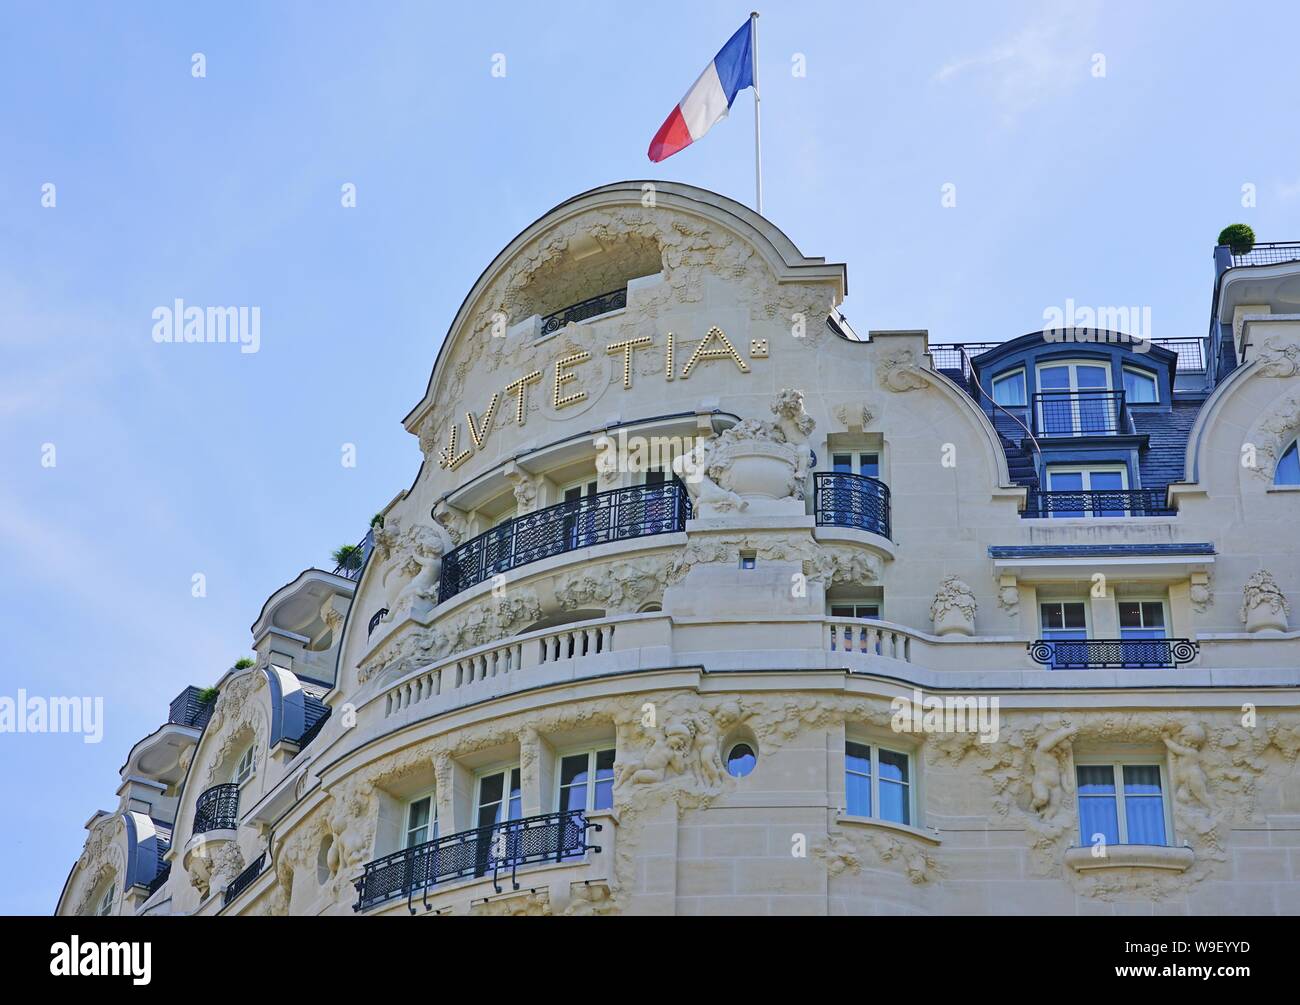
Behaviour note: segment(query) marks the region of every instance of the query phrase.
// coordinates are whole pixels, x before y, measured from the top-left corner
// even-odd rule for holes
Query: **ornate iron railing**
[[[428,911],[427,892],[434,885],[452,880],[491,875],[495,892],[502,892],[498,876],[508,868],[514,890],[520,888],[515,875],[520,865],[579,858],[589,850],[601,851],[599,847],[586,842],[589,829],[602,830],[601,825],[586,819],[585,810],[574,810],[540,815],[492,825],[434,839],[367,863],[362,876],[354,882],[359,896],[353,910],[361,911],[398,896],[406,896],[410,913],[415,913],[414,898],[421,896]]]
[[[627,303],[627,289],[625,287],[602,294],[563,308],[542,318],[540,335],[545,336],[557,331],[570,323],[576,323],[616,310],[625,308]]]
[[[373,547],[373,531],[368,531],[364,538],[358,543],[348,559],[334,568],[333,574],[353,580],[359,580]]]
[[[219,829],[233,829],[238,826],[239,786],[233,782],[214,786],[204,791],[197,799],[192,834],[200,834]]]
[[[377,611],[369,620],[368,627],[367,638],[371,635],[376,627],[380,624],[384,617],[388,615],[389,609],[385,607]]]
[[[885,483],[869,476],[836,472],[817,472],[814,476],[814,508],[817,525],[847,527],[866,530],[888,538],[890,534],[890,491]]]
[[[556,555],[597,544],[683,530],[691,510],[684,484],[675,480],[657,484],[617,489],[569,501],[506,521],[456,548],[443,559],[438,597],[441,602],[495,575]]]
[[[223,894],[223,907],[228,905],[262,873],[267,853],[263,852],[228,885]]]
[[[297,742],[300,750],[305,749],[316,737],[321,731],[326,723],[329,719],[332,712],[332,708],[327,708],[324,712],[302,735]]]
[[[1052,517],[1107,517],[1172,515],[1177,511],[1167,506],[1165,489],[1119,489],[1084,491],[1030,491],[1027,497],[1026,506],[1021,515],[1025,518]]]
[[[1183,638],[1165,638],[1161,639],[1126,639],[1040,640],[1027,644],[1028,652],[1034,661],[1054,669],[1174,669],[1195,659],[1199,651],[1199,644]]]
[[[1037,392],[1033,396],[1033,411],[1034,433],[1042,438],[1081,436],[1119,435],[1129,432],[1124,391],[1086,389],[1082,390],[1054,390]]]

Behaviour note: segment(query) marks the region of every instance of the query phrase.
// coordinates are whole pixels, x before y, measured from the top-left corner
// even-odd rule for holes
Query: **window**
[[[836,473],[859,474],[879,479],[880,473],[879,454],[874,452],[845,452],[832,454],[832,470]]]
[[[1052,602],[1040,603],[1040,621],[1043,639],[1051,639],[1082,640],[1087,638],[1086,603],[1079,601]]]
[[[589,750],[563,756],[560,761],[558,811],[563,812],[577,810],[593,811],[611,809],[613,804],[615,750],[611,748]]]
[[[1163,601],[1122,601],[1118,605],[1120,633],[1122,639],[1162,639],[1166,637],[1166,621]]]
[[[1123,382],[1125,394],[1125,399],[1128,404],[1146,404],[1158,402],[1158,386],[1155,376],[1148,371],[1124,367],[1123,372]]]
[[[756,755],[751,745],[746,742],[740,742],[733,745],[728,752],[725,762],[727,772],[734,777],[744,777],[751,773],[756,764]]]
[[[250,745],[243,753],[238,762],[231,780],[234,784],[241,785],[247,781],[254,773],[255,765],[254,747]]]
[[[830,612],[833,618],[845,618],[875,620],[880,619],[880,607],[878,603],[845,603],[832,604]]]
[[[475,876],[482,876],[492,870],[494,862],[508,864],[519,856],[521,835],[518,831],[494,826],[522,818],[521,770],[516,766],[480,775],[478,779],[476,820],[481,832],[475,843]]]
[[[110,882],[98,904],[95,913],[99,916],[108,916],[112,914],[114,899],[114,888],[112,883]]]
[[[1279,460],[1275,471],[1274,484],[1279,485],[1300,485],[1300,440],[1290,445]]]
[[[1026,403],[1025,371],[1023,369],[994,378],[992,385],[992,394],[995,404],[1007,407],[1024,407]]]
[[[1070,362],[1040,365],[1037,372],[1039,390],[1042,395],[1038,403],[1040,430],[1049,435],[1088,435],[1120,432],[1115,404],[1106,392],[1110,390],[1110,367],[1103,363]]]
[[[437,806],[434,794],[430,793],[411,801],[408,805],[404,848],[411,848],[435,839],[438,835],[437,820]]]
[[[563,489],[563,501],[572,505],[571,511],[565,515],[566,534],[570,548],[580,548],[595,542],[597,528],[597,501],[593,497],[597,496],[598,485],[595,480],[585,480]]]
[[[1047,468],[1048,491],[1079,494],[1077,500],[1064,495],[1053,498],[1049,512],[1052,517],[1123,516],[1128,513],[1127,500],[1123,493],[1127,488],[1127,469],[1122,466],[1069,468],[1054,466]]]
[[[667,474],[663,468],[648,468],[645,473],[644,485],[660,485],[665,483],[667,479]]]
[[[741,552],[739,558],[739,567],[743,570],[754,570],[756,567],[756,553],[752,552]]]
[[[875,818],[910,825],[912,817],[912,799],[910,775],[910,756],[906,753],[846,740],[845,751],[846,791],[846,810],[850,815]]]
[[[1083,846],[1095,844],[1095,835],[1101,834],[1108,844],[1166,845],[1168,832],[1163,794],[1162,768],[1159,763],[1101,763],[1077,765],[1080,835]]]

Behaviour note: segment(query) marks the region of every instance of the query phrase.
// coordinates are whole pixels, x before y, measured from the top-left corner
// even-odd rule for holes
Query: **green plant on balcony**
[[[340,569],[348,571],[355,571],[361,567],[364,557],[364,553],[361,546],[350,544],[339,547],[331,554],[336,566]]]
[[[381,529],[384,525],[384,514],[376,513],[372,518],[369,525],[371,529]]]
[[[215,687],[209,687],[200,690],[195,697],[198,704],[205,705],[214,702],[218,694],[218,689]]]
[[[254,666],[255,660],[248,657],[241,657],[233,664],[232,669],[236,671],[244,670]]]
[[[1238,255],[1248,254],[1253,248],[1255,243],[1255,234],[1249,225],[1237,223],[1224,228],[1218,236],[1218,245],[1229,245],[1233,254]]]

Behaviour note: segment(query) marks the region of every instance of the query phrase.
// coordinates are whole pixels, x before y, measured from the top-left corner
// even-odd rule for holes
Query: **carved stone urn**
[[[1243,588],[1243,601],[1240,613],[1241,619],[1248,632],[1274,631],[1285,632],[1288,626],[1289,603],[1271,574],[1265,570],[1260,570],[1249,576]]]
[[[956,576],[948,576],[943,580],[930,609],[936,635],[960,634],[970,636],[975,634],[975,617],[977,606],[973,592],[967,584]]]

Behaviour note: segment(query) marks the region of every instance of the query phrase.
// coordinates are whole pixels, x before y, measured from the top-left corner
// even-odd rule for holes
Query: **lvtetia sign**
[[[543,370],[534,370],[520,377],[493,394],[486,407],[477,418],[471,410],[464,412],[469,442],[460,439],[460,422],[453,422],[447,435],[447,446],[439,451],[439,467],[454,470],[484,446],[503,398],[513,401],[516,425],[523,426],[527,418],[529,387],[542,382],[545,376]],[[730,360],[741,373],[751,373],[751,368],[721,328],[713,325],[678,370],[676,336],[671,332],[667,333],[661,350],[664,354],[663,379],[667,382],[688,379],[697,366],[713,361]],[[594,358],[591,351],[583,349],[562,356],[551,365],[551,403],[556,410],[573,406],[587,399],[587,392],[581,389],[580,368]],[[658,348],[655,336],[645,335],[606,344],[605,355],[622,357],[622,389],[632,388],[633,361],[636,351],[654,351]],[[768,358],[767,339],[750,339],[750,360]]]

